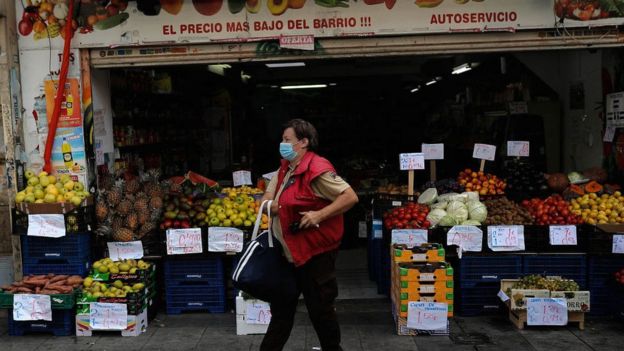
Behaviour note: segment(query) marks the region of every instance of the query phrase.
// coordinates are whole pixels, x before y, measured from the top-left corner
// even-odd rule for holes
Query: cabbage
[[[461,225],[469,226],[479,226],[482,224],[479,221],[470,219],[462,222]]]
[[[434,209],[430,212],[429,213],[426,218],[431,224],[433,226],[437,225],[443,217],[447,215],[447,212],[442,209],[437,208],[439,209]]]
[[[456,201],[464,203],[466,203],[468,199],[468,197],[467,193],[463,193],[461,194],[456,194],[450,197],[449,200],[450,201]]]
[[[479,201],[480,197],[478,192],[465,192],[461,195],[466,195],[467,197],[467,202],[474,201]]]
[[[458,224],[458,223],[454,217],[450,215],[445,215],[447,216],[442,217],[440,221],[437,223],[441,226],[454,226]]]
[[[426,190],[418,197],[417,203],[421,204],[425,204],[429,205],[435,202],[438,196],[437,189],[435,188],[430,188]]]
[[[570,182],[573,183],[581,181],[584,177],[579,173],[577,172],[572,172],[567,175],[567,176]]]
[[[446,193],[448,194],[443,194],[438,197],[438,202],[447,202],[451,201],[451,197],[459,195],[460,194],[454,193]]]
[[[475,220],[480,222],[484,222],[487,217],[487,212],[488,214],[487,208],[484,204],[478,201],[470,201],[467,205],[468,210],[469,214],[469,218],[472,220]]]
[[[447,212],[450,216],[454,217],[456,222],[460,223],[468,219],[468,209],[464,203],[460,201],[451,201],[448,205],[446,209]]]
[[[440,209],[445,210],[448,204],[448,202],[437,202],[437,203],[430,205],[430,207],[432,210],[435,209]]]

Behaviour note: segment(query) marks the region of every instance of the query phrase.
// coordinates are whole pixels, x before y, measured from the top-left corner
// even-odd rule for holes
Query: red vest
[[[335,171],[331,163],[327,160],[308,150],[291,176],[288,183],[279,197],[279,216],[284,240],[291,253],[295,266],[301,266],[314,256],[338,248],[343,234],[343,215],[338,215],[321,222],[319,228],[301,230],[294,234],[290,233],[289,224],[300,220],[302,216],[300,212],[319,210],[332,203],[316,196],[311,186],[312,181],[323,173]],[[289,167],[289,161],[282,160],[278,175],[277,189],[280,189]]]

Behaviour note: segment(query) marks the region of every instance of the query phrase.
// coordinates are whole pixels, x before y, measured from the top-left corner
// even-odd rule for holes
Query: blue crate
[[[52,273],[59,275],[59,274],[68,275],[76,275],[85,276],[88,274],[90,267],[90,259],[86,258],[82,263],[66,263],[50,260],[50,261],[38,264],[34,264],[25,262],[23,264],[23,275],[36,275]]]
[[[522,257],[514,255],[506,255],[504,256],[464,256],[459,261],[459,283],[462,288],[468,288],[473,287],[480,283],[488,282],[499,283],[501,279],[514,279],[522,276]]]
[[[614,314],[614,306],[611,302],[611,298],[614,296],[613,292],[616,287],[614,273],[624,266],[624,257],[620,256],[604,255],[599,256],[590,256],[588,260],[588,283],[590,294],[591,303],[589,315],[600,316],[605,316]]]
[[[8,334],[12,336],[22,336],[26,334],[37,333],[51,333],[55,336],[69,336],[75,334],[75,312],[73,309],[67,310],[62,310],[52,309],[52,321],[17,321],[13,320],[13,311],[8,309]]]
[[[456,302],[458,314],[461,316],[472,316],[496,314],[502,313],[506,309],[497,295],[500,289],[500,284],[496,283],[479,283],[473,287],[467,288],[462,288],[458,289],[458,298]]]
[[[585,289],[587,285],[587,259],[585,255],[568,255],[562,254],[560,255],[546,255],[524,256],[523,261],[523,272],[525,275],[530,274],[538,274],[548,276],[560,276],[566,279],[571,279],[578,283],[581,289]]]
[[[183,260],[185,259],[175,260],[169,259],[164,262],[164,274],[165,280],[183,280],[188,279],[187,276],[201,276],[202,279],[214,279],[222,281],[224,278],[224,272],[223,261],[221,257],[211,257],[209,258],[201,258],[190,260]]]
[[[371,262],[371,266],[372,272],[370,272],[373,278],[372,280],[376,282],[380,280],[381,260],[382,250],[383,244],[382,239],[371,239],[371,255],[368,257]]]
[[[165,279],[165,285],[167,289],[175,287],[188,287],[190,288],[198,286],[201,287],[216,287],[223,286],[225,282],[224,279],[204,278],[200,275],[195,275],[189,274],[186,279]]]
[[[188,311],[207,311],[213,313],[221,313],[225,312],[225,287],[211,287],[201,286],[192,288],[186,287],[166,288],[166,309],[168,314],[177,314]]]
[[[91,233],[78,233],[76,234],[70,234],[60,238],[53,238],[29,236],[21,236],[22,256],[24,260],[54,259],[81,260],[90,256]]]

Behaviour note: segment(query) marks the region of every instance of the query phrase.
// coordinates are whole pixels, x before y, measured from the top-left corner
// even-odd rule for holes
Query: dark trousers
[[[341,336],[334,303],[338,293],[335,271],[335,263],[337,255],[337,250],[316,255],[304,265],[295,269],[298,290],[303,294],[309,315],[320,342],[322,351],[330,351],[343,350],[340,346]],[[260,348],[261,351],[277,351],[282,350],[290,335],[293,325],[299,296],[289,301],[271,303],[271,321]]]

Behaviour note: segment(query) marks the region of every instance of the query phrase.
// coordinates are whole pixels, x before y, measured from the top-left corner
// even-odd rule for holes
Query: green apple
[[[37,204],[41,204],[45,203],[44,199],[38,199],[33,202]]]
[[[44,202],[48,203],[52,203],[56,202],[57,197],[55,195],[51,194],[46,194],[44,198]]]
[[[49,174],[47,172],[43,171],[39,173],[38,176],[40,178],[45,176],[46,178]]]
[[[60,176],[60,182],[64,184],[72,179],[71,178],[69,175],[65,174],[64,174]]]
[[[68,190],[73,190],[75,185],[75,182],[71,181],[73,180],[69,180],[63,184],[63,187]]]
[[[15,200],[16,203],[20,203],[24,202],[25,198],[26,198],[26,194],[22,192],[20,192],[16,195]]]
[[[38,177],[36,177],[32,176],[34,177],[29,178],[27,182],[27,184],[31,186],[35,186],[39,184],[40,182]]]
[[[33,194],[34,194],[35,199],[43,199],[45,196],[45,192],[42,190],[38,189],[36,190],[35,190]]]
[[[84,184],[83,184],[80,182],[75,182],[74,186],[74,190],[77,191],[83,191],[85,189]]]
[[[26,170],[25,172],[25,176],[28,180],[29,179],[33,177],[35,177],[35,173],[31,170]]]
[[[43,177],[39,177],[39,182],[42,186],[46,187],[50,184],[48,176],[41,176]]]
[[[54,184],[55,187],[60,190],[61,189],[63,188],[63,184],[60,182],[58,182]]]
[[[75,196],[71,198],[70,201],[74,206],[79,206],[81,204],[82,200],[80,197],[76,196]]]

